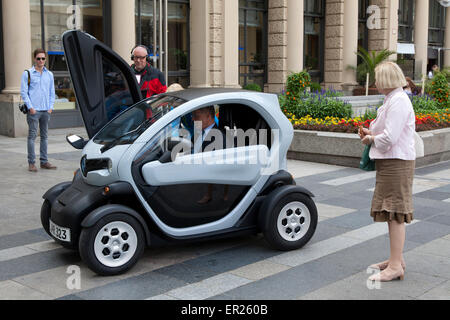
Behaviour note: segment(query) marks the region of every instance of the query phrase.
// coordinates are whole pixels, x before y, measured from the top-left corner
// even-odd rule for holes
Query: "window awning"
[[[400,54],[415,54],[415,47],[414,43],[397,43],[397,53]]]

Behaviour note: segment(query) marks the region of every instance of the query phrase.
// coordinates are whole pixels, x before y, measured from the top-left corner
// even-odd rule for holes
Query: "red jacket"
[[[139,72],[135,68],[133,64],[132,68],[136,75],[141,75],[140,81],[139,83],[143,97],[148,98],[155,94],[165,93],[167,89],[165,78],[163,73],[157,69],[152,67],[150,64],[147,64],[146,68],[145,68]]]

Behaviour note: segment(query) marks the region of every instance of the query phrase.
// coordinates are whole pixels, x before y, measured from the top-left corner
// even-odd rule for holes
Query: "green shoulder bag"
[[[366,171],[374,171],[375,169],[375,161],[370,159],[369,154],[371,146],[372,145],[367,145],[364,150],[360,161],[359,168]]]

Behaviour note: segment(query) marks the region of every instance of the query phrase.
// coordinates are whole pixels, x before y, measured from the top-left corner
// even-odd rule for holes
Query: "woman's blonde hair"
[[[399,66],[396,63],[389,61],[385,62],[381,62],[375,69],[375,74],[376,84],[378,88],[383,89],[389,89],[402,88],[407,86],[407,82],[403,72]]]

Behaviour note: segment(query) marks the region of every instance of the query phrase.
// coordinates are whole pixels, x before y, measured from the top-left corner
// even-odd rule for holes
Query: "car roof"
[[[193,89],[188,89],[171,92],[167,92],[162,95],[170,96],[182,99],[186,101],[190,101],[198,98],[207,96],[209,95],[225,93],[241,93],[248,92],[257,93],[257,92],[248,90],[228,88],[191,88]]]

